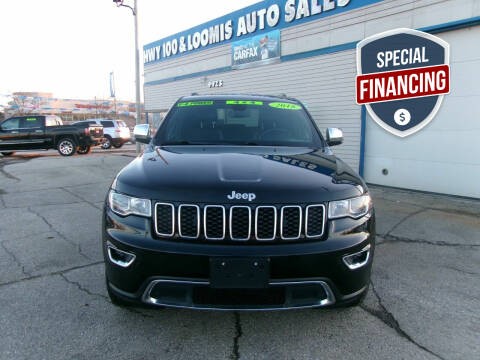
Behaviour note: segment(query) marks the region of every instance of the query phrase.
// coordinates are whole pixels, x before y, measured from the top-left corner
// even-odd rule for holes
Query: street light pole
[[[131,6],[123,4],[123,0],[114,0],[112,1],[118,5],[116,6],[121,6],[130,8],[134,17],[134,24],[135,46],[135,69],[136,101],[136,125],[141,124],[141,113],[140,90],[140,74],[139,53],[138,30],[138,13],[137,0],[134,0],[134,4],[133,9]],[[140,153],[140,145],[137,141],[136,146],[136,150],[137,154]]]
[[[139,55],[138,32],[138,15],[137,0],[134,0],[134,17],[135,39],[135,63],[136,85],[136,123],[137,125],[141,123],[140,94],[140,74]],[[136,154],[140,153],[140,144],[136,141]]]

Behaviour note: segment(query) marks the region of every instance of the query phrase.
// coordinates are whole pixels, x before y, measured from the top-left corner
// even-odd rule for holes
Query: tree
[[[10,96],[10,101],[8,102],[8,106],[5,110],[12,116],[18,116],[27,115],[31,114],[35,112],[34,110],[38,108],[38,102],[35,97],[21,94],[15,94],[15,93]]]

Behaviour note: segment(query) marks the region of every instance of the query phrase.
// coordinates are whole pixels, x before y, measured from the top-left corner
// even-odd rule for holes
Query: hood
[[[174,146],[158,148],[147,147],[145,152],[124,168],[118,175],[113,186],[119,192],[138,197],[171,202],[216,203],[224,204],[235,203],[256,204],[309,203],[342,199],[362,195],[366,190],[365,183],[355,172],[329,150],[315,150],[307,148],[272,147],[194,146]]]

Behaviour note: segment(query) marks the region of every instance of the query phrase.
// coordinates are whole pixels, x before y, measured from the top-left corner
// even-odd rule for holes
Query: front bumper
[[[87,137],[85,140],[86,145],[89,146],[98,146],[102,144],[105,140],[105,138],[104,137],[98,138],[91,137]]]
[[[186,308],[232,310],[273,310],[344,305],[361,297],[368,288],[375,244],[375,222],[373,212],[360,219],[339,219],[328,222],[328,238],[318,241],[250,245],[252,244],[228,244],[163,240],[153,237],[150,219],[133,216],[122,218],[105,208],[103,222],[103,246],[106,268],[107,287],[118,297],[128,302]],[[268,263],[268,270],[263,272],[266,276],[265,283],[259,287],[258,281],[252,286],[231,287],[227,285],[218,287],[212,277],[212,261],[216,259],[247,259],[258,259]],[[363,263],[359,266],[348,266],[352,262]],[[256,271],[250,275],[256,277]]]
[[[111,141],[112,145],[116,146],[120,146],[123,145],[131,140],[130,136],[124,136],[120,137],[116,137],[111,139]]]

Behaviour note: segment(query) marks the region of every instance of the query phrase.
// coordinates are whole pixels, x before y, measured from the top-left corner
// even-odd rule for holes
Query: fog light
[[[125,268],[130,266],[134,261],[136,257],[134,254],[120,250],[110,243],[107,243],[107,249],[109,260],[113,263],[121,267]]]
[[[351,270],[354,270],[359,268],[367,264],[370,256],[370,245],[368,245],[365,247],[359,252],[345,256],[343,257],[343,261],[347,267]]]

